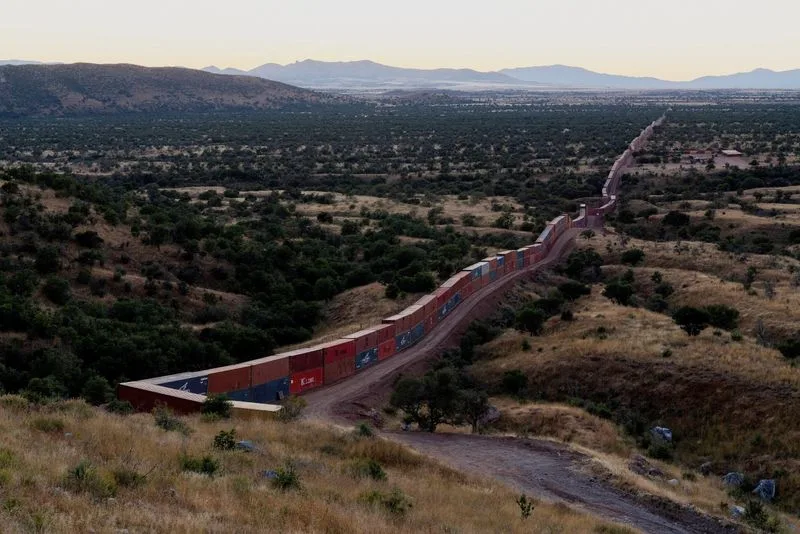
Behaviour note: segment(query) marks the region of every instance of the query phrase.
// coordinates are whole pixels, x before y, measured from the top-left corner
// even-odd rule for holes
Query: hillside
[[[259,110],[329,103],[335,100],[331,97],[280,83],[248,77],[220,76],[195,70],[179,68],[151,68],[129,65],[72,64],[68,65],[12,65],[0,66],[0,116],[61,115],[130,112],[176,112],[232,110]]]
[[[0,398],[0,428],[5,436],[0,451],[0,481],[3,491],[0,520],[6,533],[37,532],[60,533],[85,532],[275,532],[379,533],[400,532],[607,532],[626,533],[633,532],[557,505],[536,502],[533,517],[523,522],[512,491],[491,481],[468,477],[416,454],[403,446],[376,438],[305,423],[179,418],[161,414],[116,415],[74,400],[36,407],[16,395]],[[255,451],[221,450],[213,446],[215,435],[235,429],[235,440],[249,440]]]

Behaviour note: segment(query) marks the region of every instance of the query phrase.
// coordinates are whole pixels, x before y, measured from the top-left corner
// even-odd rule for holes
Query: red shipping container
[[[411,321],[410,317],[404,312],[400,313],[387,318],[382,321],[385,324],[390,324],[394,325],[396,333],[403,332],[409,329],[407,326]]]
[[[424,330],[426,334],[430,332],[432,330],[436,323],[436,314],[431,314],[433,315],[429,315],[425,320],[425,323]]]
[[[490,264],[490,270],[496,270],[498,262],[496,256],[491,256],[481,260]]]
[[[378,334],[377,328],[369,328],[343,337],[347,339],[353,339],[355,342],[355,352],[359,353],[377,346],[379,342],[378,339],[379,335]]]
[[[249,363],[235,365],[213,369],[208,371],[208,393],[224,393],[246,389],[251,387],[251,367]]]
[[[319,346],[313,346],[289,352],[286,356],[289,356],[289,364],[291,373],[295,373],[317,368],[322,367],[324,362],[323,351]]]
[[[426,317],[436,312],[436,295],[427,295],[417,300],[416,305],[420,306],[423,310],[422,315]]]
[[[485,286],[492,282],[490,273],[487,273],[482,276],[483,287],[484,286]]]
[[[382,343],[379,347],[378,360],[384,360],[394,355],[396,350],[396,339],[391,339]]]
[[[355,341],[348,339],[341,339],[316,346],[322,350],[325,364],[331,363],[347,359],[352,362],[355,356]],[[328,383],[327,376],[326,378],[326,383]]]
[[[150,411],[159,405],[164,405],[179,413],[190,413],[200,411],[203,397],[193,394],[140,382],[128,384],[124,383],[118,386],[117,393],[119,399],[130,402],[136,411]]]
[[[441,287],[437,288],[433,294],[436,298],[436,305],[438,309],[445,304],[449,300],[452,293],[453,289],[452,287]]]
[[[355,373],[355,355],[351,356],[351,357],[334,361],[326,362],[324,368],[324,383],[329,385],[342,379],[350,376]]]
[[[394,340],[395,334],[395,330],[394,325],[387,324],[376,327],[378,334],[378,343],[380,344],[389,340]]]
[[[251,366],[251,386],[254,387],[282,378],[289,376],[290,372],[289,365],[289,358],[284,354],[279,354],[273,356],[248,362]]]
[[[292,373],[290,381],[290,394],[298,394],[311,389],[322,386],[324,373],[323,367],[321,367],[294,373]]]
[[[471,295],[482,288],[483,287],[483,283],[481,279],[476,279],[471,283],[470,292]]]

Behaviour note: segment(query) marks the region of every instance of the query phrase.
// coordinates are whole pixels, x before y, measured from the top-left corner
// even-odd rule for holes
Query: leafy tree
[[[688,215],[678,211],[673,210],[667,213],[662,220],[662,224],[665,225],[676,227],[688,226],[690,222],[690,218]]]
[[[203,404],[201,411],[204,415],[212,415],[227,419],[230,418],[232,411],[232,404],[224,394],[212,394],[207,397]]]
[[[513,369],[505,372],[502,379],[502,388],[508,393],[512,395],[518,395],[526,389],[528,384],[528,377],[520,369]]]
[[[629,265],[636,265],[642,262],[646,254],[641,249],[635,248],[627,250],[622,254],[621,259],[621,263]]]
[[[53,303],[59,305],[63,305],[67,303],[71,297],[71,292],[70,285],[68,281],[56,276],[51,276],[46,281],[42,289],[43,294]]]
[[[106,379],[97,375],[92,375],[86,382],[80,395],[90,403],[96,405],[104,404],[113,398],[114,393],[110,385]]]
[[[534,335],[539,335],[542,331],[545,321],[546,323],[547,318],[546,314],[540,309],[532,307],[526,307],[519,311],[516,317],[516,324],[518,329],[528,332]]]
[[[708,313],[708,323],[712,326],[729,330],[737,329],[739,315],[740,315],[738,310],[732,307],[722,304],[714,304],[703,307],[704,311]]]
[[[708,326],[711,318],[708,312],[702,309],[686,306],[677,310],[673,316],[674,321],[690,336],[697,336],[704,329]]]
[[[483,391],[471,389],[461,392],[461,412],[466,420],[471,426],[473,433],[477,433],[479,429],[479,424],[481,420],[487,412],[489,408],[488,395]]]
[[[35,262],[35,269],[41,274],[48,274],[57,272],[61,267],[59,250],[52,246],[48,246],[42,248],[37,251]]]
[[[566,300],[573,301],[578,299],[582,296],[589,295],[591,292],[591,288],[581,283],[574,281],[568,281],[561,284],[558,287],[559,292],[563,295]]]
[[[628,305],[634,293],[633,288],[628,284],[618,280],[614,280],[607,284],[606,285],[603,292],[603,296],[621,305]]]

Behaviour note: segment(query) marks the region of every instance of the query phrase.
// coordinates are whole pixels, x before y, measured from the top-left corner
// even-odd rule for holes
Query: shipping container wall
[[[408,348],[421,339],[424,335],[424,324],[420,323],[413,328],[396,336],[396,352],[399,352]]]
[[[319,368],[323,366],[324,362],[323,350],[316,346],[290,352],[289,363],[291,373],[295,373],[311,369]]]
[[[253,402],[253,391],[249,388],[241,390],[228,392],[224,393],[228,399],[232,401]]]
[[[324,383],[329,385],[342,379],[350,376],[355,373],[355,355],[353,354],[349,358],[324,363]]]
[[[440,307],[438,315],[439,321],[443,320],[452,310],[460,304],[461,300],[461,293],[459,292],[454,295]]]
[[[344,360],[352,361],[355,355],[355,343],[353,340],[342,339],[321,345],[324,357],[324,363],[326,364]],[[326,378],[326,384],[328,381],[327,376]]]
[[[288,376],[283,378],[275,380],[253,387],[253,402],[268,404],[275,404],[279,403],[284,399],[290,395],[290,380]]]
[[[356,352],[361,352],[369,348],[377,346],[379,342],[378,338],[379,336],[377,328],[370,328],[345,336],[345,338],[355,340],[355,348]]]
[[[252,386],[256,386],[270,382],[290,375],[289,362],[289,358],[282,355],[276,355],[276,356],[265,358],[251,362],[252,376]]]
[[[203,405],[199,402],[187,399],[177,398],[167,395],[155,392],[143,390],[130,386],[120,384],[118,388],[117,395],[120,400],[128,401],[138,411],[148,412],[153,410],[158,405],[165,405],[174,411],[180,413],[191,413],[199,411]]]
[[[225,393],[231,391],[235,391],[251,387],[251,367],[248,365],[235,365],[237,366],[224,367],[217,370],[210,370],[208,377],[208,393]]]
[[[389,358],[395,354],[396,348],[396,342],[394,338],[392,338],[384,342],[379,346],[378,359],[382,361]]]
[[[375,363],[378,361],[378,349],[379,348],[375,347],[357,354],[355,358],[355,368],[357,371],[366,368],[366,367]]]
[[[160,384],[161,386],[188,392],[205,395],[208,393],[208,376],[202,376],[192,377],[181,380],[176,380]]]
[[[324,375],[324,371],[322,367],[307,370],[292,374],[290,378],[290,393],[295,395],[323,385]]]

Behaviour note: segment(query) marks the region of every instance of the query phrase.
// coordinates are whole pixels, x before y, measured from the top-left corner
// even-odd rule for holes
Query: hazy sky
[[[705,74],[721,74],[763,67],[781,70],[800,68],[800,0],[458,0],[410,0],[389,2],[378,0],[137,0],[2,0],[0,7],[0,59],[27,59],[67,62],[125,62],[145,65],[222,66],[249,68],[268,62],[287,63],[302,59],[339,60],[369,59],[403,67],[468,67],[483,70],[560,63],[620,74],[657,76],[672,79],[686,79]]]

